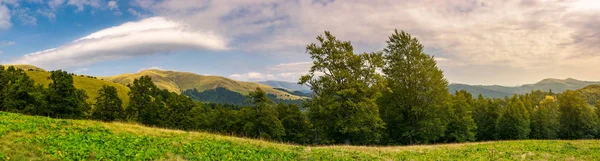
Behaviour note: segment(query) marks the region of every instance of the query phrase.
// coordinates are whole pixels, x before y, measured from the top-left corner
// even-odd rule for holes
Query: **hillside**
[[[99,96],[98,92],[104,84],[105,85],[114,86],[117,90],[118,97],[123,101],[123,105],[127,105],[129,103],[129,99],[128,94],[130,90],[129,88],[125,86],[120,84],[102,80],[98,79],[79,76],[73,76],[74,85],[77,89],[81,89],[85,90],[88,97],[88,103],[95,103],[95,98]],[[50,74],[49,72],[31,71],[26,71],[27,75],[34,80],[36,84],[41,84],[47,87],[51,81],[49,78]]]
[[[124,106],[129,103],[129,99],[128,94],[130,90],[129,88],[121,84],[111,82],[99,79],[82,76],[73,76],[74,85],[77,89],[81,89],[85,90],[88,96],[87,103],[95,103],[95,99],[98,95],[98,92],[104,84],[105,85],[114,86],[117,90],[119,98],[123,101]],[[51,83],[50,77],[50,73],[45,70],[41,68],[30,65],[6,65],[11,66],[25,70],[28,76],[33,79],[36,84],[42,85],[46,87]]]
[[[570,78],[564,79],[560,79],[548,78],[533,84],[527,84],[519,86],[513,87],[494,85],[477,85],[455,84],[450,84],[448,88],[450,92],[463,89],[468,91],[474,95],[482,94],[487,97],[498,98],[502,98],[505,96],[510,96],[514,94],[522,94],[530,92],[536,90],[549,91],[550,89],[557,94],[566,90],[574,90],[582,88],[586,86],[596,84],[600,84],[600,82],[590,81],[583,81]]]
[[[25,70],[25,71],[29,70],[40,71],[46,71],[46,70],[32,65],[16,64],[11,64],[9,65],[3,65],[6,67],[12,66],[16,68]]]
[[[434,145],[381,147],[355,146],[321,146],[317,147],[301,146],[225,136],[199,132],[188,132],[146,127],[134,124],[120,123],[106,123],[93,121],[53,119],[47,117],[33,116],[27,116],[19,114],[0,112],[0,160],[134,160],[449,160],[594,160],[600,157],[597,151],[600,147],[596,140],[547,141],[539,140],[508,141]]]
[[[578,91],[582,94],[585,99],[586,99],[587,103],[593,106],[599,101],[600,97],[600,85],[596,84],[593,84],[577,90]]]
[[[310,87],[306,86],[307,85],[302,85],[292,82],[278,81],[271,80],[267,81],[261,81],[257,83],[268,85],[275,88],[282,88],[286,89],[290,91],[300,91],[305,93],[309,93],[311,91]]]
[[[198,89],[198,91],[203,91],[213,89],[220,87],[245,95],[259,87],[265,91],[265,92],[273,94],[282,99],[300,99],[301,97],[290,95],[285,92],[277,90],[270,86],[252,82],[247,82],[237,81],[227,78],[219,76],[205,76],[187,72],[166,71],[162,70],[151,69],[132,74],[123,74],[115,76],[101,77],[101,78],[125,85],[132,83],[134,79],[138,78],[145,75],[151,76],[153,81],[160,89],[166,89],[172,92],[180,93],[185,90],[192,89]]]

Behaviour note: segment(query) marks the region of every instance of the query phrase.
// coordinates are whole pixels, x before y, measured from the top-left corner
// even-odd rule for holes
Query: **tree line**
[[[395,31],[386,42],[386,47],[381,51],[356,54],[350,41],[340,41],[329,32],[317,37],[318,43],[309,44],[306,49],[314,63],[309,72],[300,78],[299,83],[308,85],[313,92],[311,99],[304,100],[302,109],[296,104],[275,103],[270,95],[258,88],[245,97],[243,105],[198,102],[185,95],[159,89],[148,76],[142,76],[127,86],[131,89],[129,94],[130,102],[127,106],[118,98],[116,87],[104,86],[98,91],[99,95],[91,105],[86,102],[87,96],[85,92],[73,86],[73,75],[61,70],[51,71],[50,82],[47,88],[34,83],[22,69],[0,67],[0,110],[5,111],[62,118],[87,119],[110,121],[136,122],[150,126],[187,130],[195,130],[303,144],[399,145],[500,140],[535,139],[583,139],[600,138],[600,102],[593,106],[588,103],[592,96],[569,90],[561,93],[535,91],[502,99],[486,98],[481,95],[476,97],[464,90],[448,93],[448,83],[433,56],[424,53],[422,44],[408,33]],[[218,101],[228,98],[215,97],[196,91],[186,91],[198,97],[206,97]]]

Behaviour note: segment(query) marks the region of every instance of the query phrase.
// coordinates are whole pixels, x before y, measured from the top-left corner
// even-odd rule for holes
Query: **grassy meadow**
[[[596,140],[551,141],[545,140],[530,140],[489,142],[411,146],[372,147],[366,146],[320,146],[316,147],[295,145],[219,135],[201,132],[188,132],[141,126],[136,124],[122,123],[117,122],[107,123],[85,120],[73,120],[55,119],[38,116],[28,116],[14,113],[0,112],[0,160],[600,160],[600,142]]]

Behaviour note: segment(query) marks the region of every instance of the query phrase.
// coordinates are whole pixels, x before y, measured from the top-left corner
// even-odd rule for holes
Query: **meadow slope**
[[[123,101],[123,107],[129,104],[129,98],[128,94],[130,91],[130,89],[124,85],[112,82],[94,78],[90,78],[81,76],[73,76],[73,85],[78,89],[86,90],[85,91],[88,97],[87,102],[91,104],[95,103],[96,99],[99,95],[98,91],[102,88],[103,85],[114,86],[117,90],[117,94],[119,98]],[[43,87],[47,87],[52,81],[48,78],[52,75],[50,72],[42,71],[26,71],[27,75],[34,80],[35,83],[38,84],[45,86]]]
[[[0,160],[151,160],[600,160],[600,142],[596,140],[555,141],[535,140],[488,142],[455,144],[412,146],[376,147],[350,146],[324,146],[314,147],[294,145],[218,135],[200,132],[188,132],[147,127],[134,124],[122,123],[107,123],[85,120],[67,120],[0,112]]]

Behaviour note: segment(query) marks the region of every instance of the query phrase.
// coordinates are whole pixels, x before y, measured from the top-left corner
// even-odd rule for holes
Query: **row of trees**
[[[304,111],[297,104],[276,104],[270,96],[259,88],[247,96],[243,106],[226,104],[195,102],[189,97],[159,89],[147,75],[136,79],[128,86],[131,90],[129,94],[130,103],[126,105],[117,96],[117,89],[108,85],[101,88],[94,104],[88,105],[85,92],[74,87],[72,75],[60,70],[51,72],[51,82],[47,88],[35,84],[24,71],[10,67],[6,69],[0,66],[0,110],[63,118],[89,118],[106,121],[130,121],[152,126],[188,130],[197,130],[305,144],[378,144],[382,145],[421,144],[448,142],[463,142],[481,140],[544,139],[576,139],[600,137],[600,102],[595,109],[586,102],[591,95],[582,96],[579,91],[568,91],[558,94],[540,91],[499,99],[484,98],[481,94],[476,98],[464,90],[448,93],[448,84],[432,56],[425,54],[419,41],[407,33],[396,31],[387,42],[387,47],[380,52],[356,54],[350,42],[338,40],[328,32],[316,38],[320,43],[307,45],[307,51],[314,63],[308,74],[301,77],[299,83],[309,85],[314,92],[312,98],[304,101]]]
[[[72,75],[60,70],[51,72],[51,82],[46,89],[41,85],[36,85],[32,79],[21,69],[17,69],[12,66],[6,68],[0,65],[0,110],[5,111],[15,112],[64,118],[82,118],[89,113],[90,105],[85,102],[87,96],[83,90],[76,89],[73,85],[73,80]]]
[[[480,140],[539,139],[577,139],[599,137],[600,122],[599,124],[600,107],[594,108],[587,104],[583,96],[578,91],[566,91],[559,95],[539,91],[503,99],[491,99],[480,96],[475,100],[469,92],[462,90],[450,95],[447,87],[448,83],[441,70],[437,66],[434,57],[423,52],[423,45],[408,33],[395,31],[389,38],[386,48],[379,52],[356,54],[350,42],[338,40],[329,32],[317,37],[318,43],[307,45],[307,51],[314,63],[308,74],[301,77],[299,83],[310,86],[314,93],[313,99],[307,100],[304,106],[308,108],[307,115],[313,128],[316,143],[333,144],[423,144],[441,142],[460,142]]]

